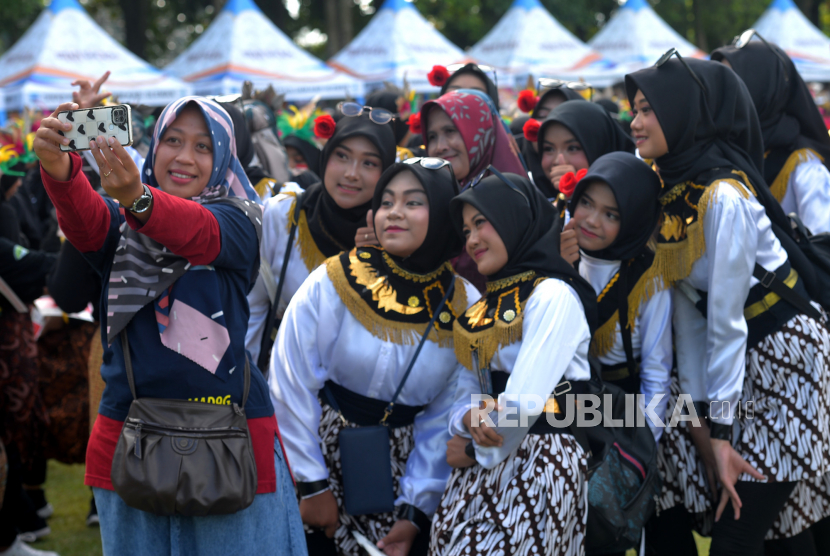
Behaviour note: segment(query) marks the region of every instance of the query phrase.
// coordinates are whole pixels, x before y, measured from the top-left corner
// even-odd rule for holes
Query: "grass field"
[[[48,476],[45,488],[47,498],[55,508],[55,512],[49,523],[53,533],[46,539],[33,544],[33,548],[56,551],[62,556],[102,556],[99,528],[88,528],[85,522],[89,507],[91,492],[89,488],[83,486],[84,465],[64,465],[50,460],[48,470]],[[709,556],[709,538],[696,537],[700,556]],[[635,551],[630,551],[628,556],[633,556]]]

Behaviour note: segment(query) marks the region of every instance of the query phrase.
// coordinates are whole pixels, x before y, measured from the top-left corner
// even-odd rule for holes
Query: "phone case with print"
[[[60,149],[65,152],[75,152],[89,149],[89,140],[98,136],[113,137],[123,146],[132,145],[131,110],[129,105],[114,105],[80,110],[60,112],[57,117],[62,122],[72,123],[72,129],[68,131],[58,131],[58,133],[70,139],[69,145],[60,144]]]

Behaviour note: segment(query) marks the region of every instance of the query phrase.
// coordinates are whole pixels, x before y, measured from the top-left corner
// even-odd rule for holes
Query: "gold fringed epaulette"
[[[296,243],[299,248],[301,257],[309,272],[311,272],[326,261],[326,257],[317,246],[310,231],[304,210],[300,210],[299,219],[295,220],[295,213],[297,198],[296,193],[292,192],[287,192],[283,194],[295,197],[289,209],[286,227],[286,233],[290,233],[290,229],[296,222],[297,226],[297,236]]]
[[[649,300],[657,293],[665,289],[666,284],[653,263],[639,278],[628,295],[628,305],[627,326],[633,330],[641,305]],[[619,311],[617,310],[596,330],[592,338],[590,353],[595,356],[602,356],[608,353],[615,345],[617,328],[619,323]],[[598,298],[598,302],[603,301]]]
[[[374,336],[382,340],[402,345],[417,345],[433,315],[433,308],[438,305],[446,292],[443,285],[453,273],[452,266],[448,263],[429,275],[427,280],[409,280],[401,276],[401,268],[394,272],[386,266],[382,249],[369,246],[360,248],[329,258],[325,262],[328,275],[347,310]],[[457,316],[465,311],[467,304],[466,288],[459,279],[447,305],[442,309],[428,338],[442,347],[452,347],[453,337],[453,324]]]
[[[732,186],[746,199],[755,195],[755,191],[746,174],[738,171],[732,171],[740,179],[724,178],[716,178],[708,185],[699,185],[687,182],[676,185],[660,199],[665,208],[658,235],[658,240],[655,253],[654,268],[656,275],[661,277],[666,284],[671,285],[687,277],[691,272],[693,264],[702,256],[706,249],[703,224],[706,213],[713,202],[717,201],[718,184],[723,182]]]
[[[772,184],[770,184],[770,191],[779,203],[783,200],[786,193],[791,175],[798,165],[809,160],[811,155],[823,162],[823,157],[813,150],[808,148],[803,148],[792,152],[779,172]]]

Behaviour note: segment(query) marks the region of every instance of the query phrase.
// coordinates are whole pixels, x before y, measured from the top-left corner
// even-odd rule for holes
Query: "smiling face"
[[[427,196],[422,185],[412,172],[404,170],[396,174],[384,189],[381,204],[374,217],[375,228],[379,242],[386,251],[395,256],[407,257],[413,254],[424,242],[429,226],[429,205]]]
[[[579,199],[573,216],[579,247],[587,251],[598,251],[609,247],[617,237],[620,229],[620,217],[616,200],[614,193],[607,184],[600,182],[595,182],[590,184]]]
[[[199,108],[193,105],[187,105],[165,131],[157,146],[153,170],[161,191],[178,197],[187,199],[198,196],[208,184],[213,166],[213,145],[210,133],[203,115]]]
[[[488,220],[482,215],[478,209],[469,204],[464,204],[462,211],[463,225],[462,231],[466,241],[465,247],[467,252],[476,264],[480,274],[487,276],[494,275],[508,263],[508,255],[507,250],[499,234]]]
[[[366,138],[362,136],[354,136],[339,143],[329,158],[325,169],[324,182],[326,190],[340,208],[347,209],[354,208],[370,201],[374,194],[375,187],[382,172],[382,164],[380,155],[376,147]]]
[[[656,159],[668,153],[668,148],[665,136],[656,114],[640,89],[634,97],[633,112],[635,116],[631,123],[631,132],[641,157],[651,159]]]
[[[450,162],[456,178],[460,181],[465,179],[470,174],[470,166],[468,153],[462,136],[448,115],[439,107],[434,107],[429,113],[426,138],[427,144],[428,156],[441,158]]]
[[[487,93],[487,85],[480,78],[470,73],[464,73],[455,77],[450,76],[450,82],[447,88],[447,92],[448,92],[460,89],[469,89],[476,90]]]
[[[542,148],[542,158],[541,165],[546,175],[550,175],[551,170],[554,166],[567,165],[573,166],[576,171],[589,168],[587,157],[580,143],[569,129],[563,125],[555,122],[548,125],[545,131]]]

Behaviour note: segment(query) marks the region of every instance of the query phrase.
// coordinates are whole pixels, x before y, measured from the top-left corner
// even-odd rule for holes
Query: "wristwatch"
[[[150,188],[146,184],[142,184],[144,189],[144,193],[134,201],[131,206],[126,206],[122,205],[125,209],[135,213],[142,213],[148,210],[151,204],[153,197]]]

